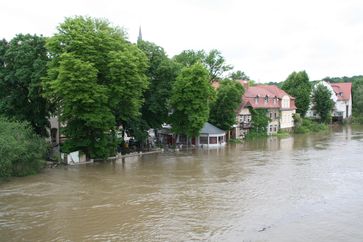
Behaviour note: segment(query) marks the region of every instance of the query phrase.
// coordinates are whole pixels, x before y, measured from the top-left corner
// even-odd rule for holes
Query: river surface
[[[272,137],[235,145],[229,145],[222,149],[181,151],[177,153],[167,153],[147,155],[109,163],[102,163],[43,170],[42,174],[21,178],[13,178],[9,181],[0,183],[0,241],[186,241],[197,240],[220,241],[363,241],[363,127],[335,127],[329,134],[298,135],[284,138]]]

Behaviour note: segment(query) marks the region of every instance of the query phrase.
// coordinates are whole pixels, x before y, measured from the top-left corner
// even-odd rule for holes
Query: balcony
[[[252,124],[251,126],[251,122],[244,122],[240,123],[240,129],[247,129],[251,128]]]

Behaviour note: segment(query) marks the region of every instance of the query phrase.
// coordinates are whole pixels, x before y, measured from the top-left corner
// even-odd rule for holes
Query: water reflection
[[[135,241],[183,241],[188,240],[245,241],[361,241],[363,237],[362,227],[363,205],[363,196],[359,191],[363,189],[362,143],[363,139],[363,127],[337,126],[330,133],[307,135],[298,135],[284,138],[272,137],[227,146],[223,149],[201,150],[190,150],[174,153],[155,154],[118,160],[114,162],[47,170],[36,176],[13,179],[9,182],[0,184],[0,241],[92,241],[96,240]]]

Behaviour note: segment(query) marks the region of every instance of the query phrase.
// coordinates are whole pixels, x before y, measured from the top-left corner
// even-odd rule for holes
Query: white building
[[[334,103],[334,106],[332,114],[333,121],[344,120],[351,117],[352,113],[352,90],[351,92],[352,84],[350,83],[329,83],[325,81],[319,81],[314,87],[320,84],[324,86],[330,91],[331,95],[331,99]],[[310,107],[306,114],[306,117],[315,118],[319,118],[319,116],[313,108],[312,108],[314,104],[310,103]]]

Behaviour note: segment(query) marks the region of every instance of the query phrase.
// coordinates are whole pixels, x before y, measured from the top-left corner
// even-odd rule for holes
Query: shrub
[[[329,128],[328,127],[326,124],[322,123],[318,123],[306,118],[299,120],[299,125],[295,125],[294,133],[305,133],[316,132],[325,131]],[[297,123],[295,119],[295,124]]]
[[[27,123],[16,121],[11,121],[0,117],[0,177],[19,176],[34,174],[40,170],[44,164],[44,159],[47,148],[45,140],[35,134],[35,133]]]

